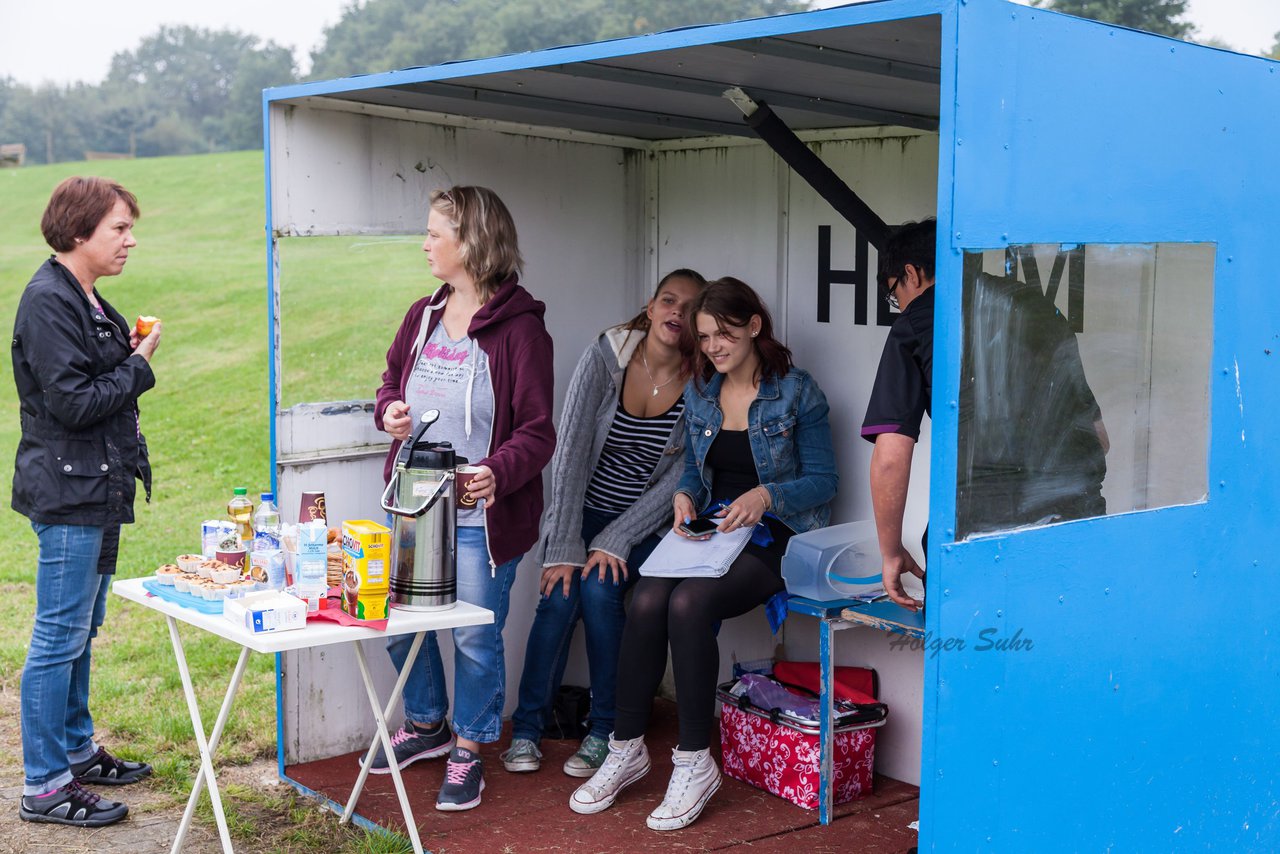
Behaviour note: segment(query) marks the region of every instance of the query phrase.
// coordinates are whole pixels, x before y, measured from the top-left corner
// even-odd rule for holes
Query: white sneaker
[[[647,826],[654,831],[665,831],[683,828],[696,820],[711,797],[721,785],[721,772],[710,756],[709,748],[697,751],[673,750],[673,773],[663,801],[647,818]]]
[[[603,763],[588,782],[581,785],[570,797],[569,804],[572,810],[580,814],[594,814],[609,808],[623,789],[640,779],[649,772],[651,764],[643,736],[625,741],[614,740],[611,735],[609,742],[609,752]]]

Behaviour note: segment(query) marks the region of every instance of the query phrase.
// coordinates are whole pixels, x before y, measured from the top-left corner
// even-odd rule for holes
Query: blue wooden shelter
[[[489,183],[511,203],[538,292],[548,303],[561,385],[593,332],[631,313],[664,268],[690,265],[757,283],[778,309],[790,345],[832,398],[843,484],[836,522],[870,517],[866,446],[856,432],[888,321],[874,290],[874,242],[755,137],[730,89],[763,103],[886,223],[938,217],[933,426],[920,451],[908,527],[929,527],[926,638],[911,658],[868,634],[847,659],[875,659],[902,726],[900,762],[920,786],[920,850],[1276,850],[1280,845],[1280,774],[1275,763],[1280,646],[1269,603],[1280,594],[1280,560],[1273,552],[1280,478],[1280,302],[1273,298],[1280,216],[1280,64],[997,0],[878,0],[826,10],[276,89],[265,92],[272,309],[273,458],[285,507],[326,462],[352,484],[339,515],[371,513],[382,446],[364,411],[284,406],[280,297],[290,287],[284,244],[313,236],[420,234],[427,191],[451,183]],[[967,354],[1001,355],[999,340],[966,342],[966,294],[985,272],[1037,284],[1071,324],[1108,438],[1105,516],[1016,527],[957,528],[965,475]],[[282,775],[293,731],[310,726],[295,667],[281,685]],[[742,649],[773,645],[755,624],[740,631]],[[323,442],[305,447],[303,420],[323,422]],[[508,650],[523,648],[514,604]]]

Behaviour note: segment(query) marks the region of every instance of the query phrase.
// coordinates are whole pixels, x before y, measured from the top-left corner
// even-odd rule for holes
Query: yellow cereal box
[[[342,539],[343,559],[342,610],[357,619],[373,620],[386,619],[388,606],[391,532],[389,528],[371,520],[349,520],[344,522]]]

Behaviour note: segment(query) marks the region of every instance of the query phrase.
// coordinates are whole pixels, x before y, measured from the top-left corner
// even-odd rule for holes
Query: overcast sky
[[[309,69],[309,54],[322,40],[324,28],[337,22],[343,9],[357,0],[160,0],[0,0],[0,76],[31,84],[49,81],[63,84],[75,81],[102,82],[114,54],[135,48],[143,37],[154,33],[160,25],[184,24],[214,29],[236,29],[293,48],[301,71]],[[1280,0],[1191,0],[1189,17],[1198,27],[1197,38],[1217,38],[1244,52],[1255,53],[1270,48],[1280,27]],[[846,0],[821,0],[820,5],[838,5]]]

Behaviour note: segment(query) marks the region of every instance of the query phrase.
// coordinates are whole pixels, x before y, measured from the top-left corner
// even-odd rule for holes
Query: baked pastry
[[[173,564],[163,564],[154,572],[159,583],[169,586],[173,586],[175,582],[175,578],[182,573],[180,568]]]
[[[239,581],[241,577],[241,572],[239,568],[219,561],[211,573],[211,580],[216,583],[223,585],[234,582]]]

